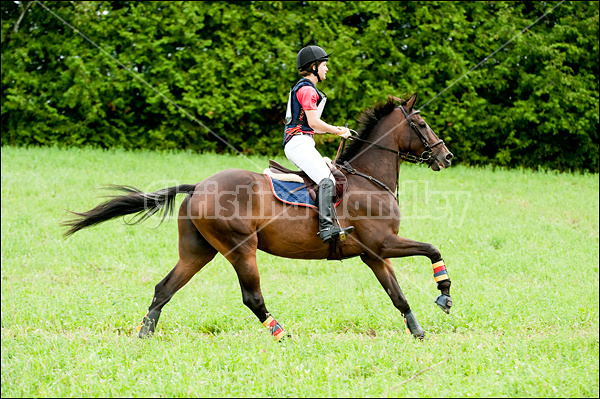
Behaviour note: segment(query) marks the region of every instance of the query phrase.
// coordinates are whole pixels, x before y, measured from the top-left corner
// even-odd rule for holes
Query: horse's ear
[[[410,110],[414,108],[414,104],[415,105],[418,98],[418,91],[416,94],[415,92],[407,102],[407,106],[408,110]]]

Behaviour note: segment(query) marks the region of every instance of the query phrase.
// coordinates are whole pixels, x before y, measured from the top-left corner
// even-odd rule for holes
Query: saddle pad
[[[303,185],[303,183],[283,181],[277,180],[268,175],[267,175],[272,191],[276,198],[286,204],[310,207],[314,209],[317,209],[316,203],[312,199],[309,194],[307,188],[303,188],[293,193],[289,192]]]
[[[263,170],[263,174],[270,176],[272,179],[277,180],[283,181],[304,183],[304,179],[300,176],[295,174],[289,173],[277,173],[268,168]]]

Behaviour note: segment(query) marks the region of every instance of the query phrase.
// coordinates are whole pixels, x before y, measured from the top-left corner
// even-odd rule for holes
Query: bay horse
[[[318,235],[318,211],[307,207],[288,205],[276,199],[271,190],[269,177],[264,174],[238,169],[224,170],[196,184],[183,184],[146,194],[130,186],[112,186],[124,193],[84,213],[71,212],[77,217],[62,223],[70,227],[65,237],[85,228],[125,215],[136,215],[138,223],[161,211],[164,217],[173,214],[176,194],[187,194],[177,213],[179,261],[166,277],[155,286],[155,293],[147,312],[138,328],[140,338],[148,337],[154,332],[162,310],[176,292],[219,253],[231,263],[239,279],[243,302],[278,341],[285,335],[284,329],[268,311],[262,295],[255,251],[260,250],[281,257],[296,259],[339,259],[359,256],[373,272],[396,308],[402,313],[407,331],[421,340],[425,333],[411,309],[397,281],[391,259],[410,256],[426,256],[431,260],[437,287],[441,293],[434,302],[448,314],[452,303],[449,278],[440,251],[432,245],[399,236],[400,214],[397,197],[394,193],[398,186],[399,168],[402,161],[424,163],[436,172],[450,166],[453,155],[414,108],[418,94],[413,94],[407,101],[389,95],[387,102],[366,109],[360,116],[357,134],[335,163],[347,178],[346,192],[336,209],[341,227],[352,225],[356,228],[344,241],[337,240],[334,244],[324,243]]]

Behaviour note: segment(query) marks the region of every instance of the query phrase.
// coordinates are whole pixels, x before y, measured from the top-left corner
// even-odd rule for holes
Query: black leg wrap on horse
[[[404,320],[407,327],[410,333],[416,338],[423,339],[425,335],[425,331],[422,329],[413,312],[412,311],[404,315]]]
[[[330,179],[326,178],[320,182],[317,197],[319,217],[319,234],[323,242],[328,242],[331,240],[339,237],[341,241],[345,240],[346,236],[354,230],[353,226],[341,229],[334,223],[337,219],[335,213],[334,205],[332,201],[334,197],[334,191],[335,187],[333,183]]]
[[[160,316],[161,311],[154,309],[156,310],[149,311],[144,317],[141,323],[138,327],[139,335],[138,333],[139,338],[145,338],[151,336],[154,332]]]
[[[448,279],[444,281],[442,281],[437,283],[437,289],[441,291],[444,289],[449,289],[451,285],[451,281],[452,280]]]

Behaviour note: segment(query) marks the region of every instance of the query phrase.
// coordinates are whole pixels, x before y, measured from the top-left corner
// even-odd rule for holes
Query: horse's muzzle
[[[433,171],[438,171],[447,168],[451,166],[451,162],[454,156],[451,152],[447,151],[441,151],[441,154],[437,154],[431,158],[432,160],[430,164],[429,164]]]

